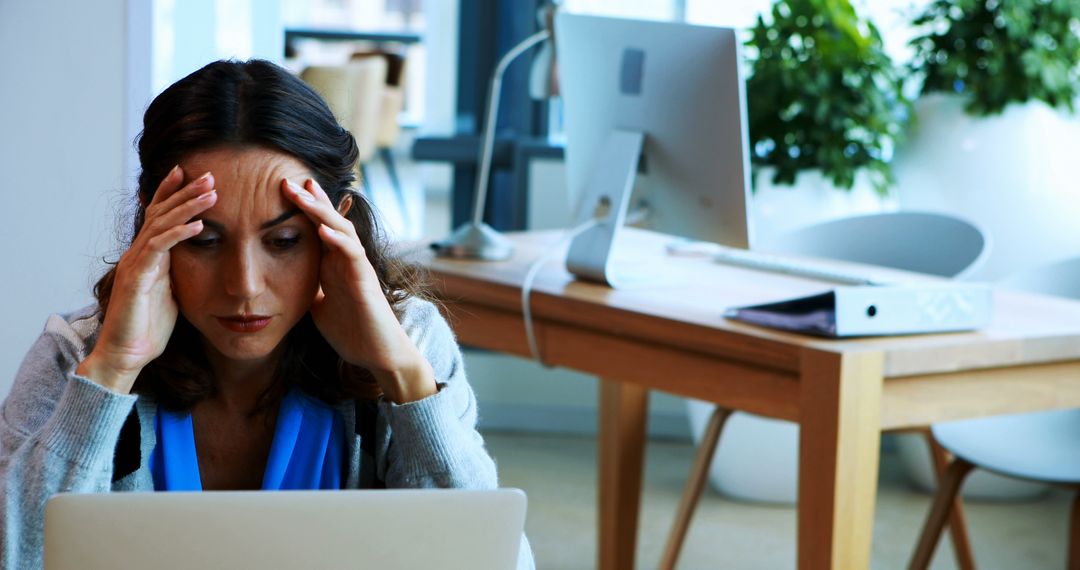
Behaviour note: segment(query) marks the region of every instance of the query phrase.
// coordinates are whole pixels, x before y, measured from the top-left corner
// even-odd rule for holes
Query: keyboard
[[[809,260],[794,259],[789,257],[747,250],[722,247],[718,247],[711,252],[714,261],[727,265],[784,274],[848,285],[879,285],[885,282],[865,274],[824,267]]]

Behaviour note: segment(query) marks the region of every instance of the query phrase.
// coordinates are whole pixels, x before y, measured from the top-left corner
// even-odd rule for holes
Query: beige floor
[[[596,471],[595,444],[592,438],[501,433],[486,433],[488,445],[499,466],[501,485],[524,488],[530,498],[527,530],[540,569],[586,569],[595,566]],[[789,508],[748,504],[729,501],[710,491],[703,499],[692,526],[679,566],[683,569],[778,569],[795,567],[795,511]],[[1023,503],[967,503],[971,536],[980,568],[1017,570],[1065,568],[1067,514],[1072,495],[1064,490],[1053,490],[1042,500]],[[694,450],[689,443],[655,441],[648,444],[637,559],[639,568],[656,568]],[[884,456],[872,551],[873,569],[904,569],[929,505],[929,498],[908,488],[898,474],[895,457]],[[949,544],[942,543],[932,569],[955,568]]]

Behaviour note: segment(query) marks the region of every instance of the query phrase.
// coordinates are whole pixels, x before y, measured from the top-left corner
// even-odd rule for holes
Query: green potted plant
[[[903,133],[910,107],[903,93],[904,74],[884,50],[881,35],[873,23],[859,15],[848,0],[775,0],[767,14],[759,15],[747,43],[746,56],[750,71],[747,81],[748,122],[755,189],[755,213],[760,230],[774,235],[804,224],[859,211],[881,209],[872,196],[869,205],[853,206],[832,204],[853,199],[823,195],[831,191],[867,187],[883,198],[896,181],[890,164],[896,139]],[[782,186],[799,186],[796,192],[787,192]]]
[[[963,97],[965,111],[976,116],[1000,114],[1009,104],[1041,101],[1052,107],[1072,110],[1080,81],[1080,36],[1075,32],[1080,21],[1080,2],[1068,0],[935,0],[912,23],[926,31],[911,41],[915,52],[914,71],[923,76],[922,93],[954,93]]]
[[[910,67],[921,82],[921,94],[915,105],[917,121],[905,144],[898,149],[896,165],[899,201],[903,208],[948,210],[972,219],[989,232],[994,247],[975,279],[996,280],[1030,267],[1080,252],[1080,235],[1076,231],[1075,213],[1080,209],[1080,190],[1074,186],[1078,173],[1075,156],[1080,148],[1080,125],[1072,112],[1080,87],[1080,2],[1073,0],[934,0],[911,21],[919,31],[911,43],[915,57]],[[966,495],[1000,498],[1018,498],[1039,494],[1043,487],[979,473],[964,486]],[[931,487],[932,473],[922,438],[903,436],[897,441],[904,469],[919,486]]]
[[[994,234],[994,251],[978,278],[996,279],[1030,266],[1080,251],[1080,238],[1071,215],[1080,207],[1080,195],[1073,183],[1078,174],[1075,156],[1080,147],[1080,128],[1072,110],[1080,91],[1080,2],[1073,0],[934,0],[911,21],[920,31],[911,44],[915,53],[911,68],[921,83],[921,94],[915,106],[916,124],[905,145],[897,150],[898,195],[903,207],[945,209],[967,214]]]

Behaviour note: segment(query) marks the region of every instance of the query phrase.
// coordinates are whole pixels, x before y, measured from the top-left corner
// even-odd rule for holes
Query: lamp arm
[[[496,120],[501,93],[502,76],[511,63],[519,56],[533,46],[549,38],[551,34],[546,28],[530,36],[509,50],[499,61],[494,72],[489,88],[488,103],[485,120],[485,130],[480,159],[480,169],[474,194],[474,203],[473,224],[481,225],[485,206]]]

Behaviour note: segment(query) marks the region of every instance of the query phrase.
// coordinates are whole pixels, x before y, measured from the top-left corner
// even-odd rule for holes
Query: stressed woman
[[[50,320],[23,363],[0,416],[0,492],[2,567],[41,567],[44,504],[53,493],[144,490],[319,489],[398,487],[495,488],[496,470],[475,427],[476,407],[451,330],[433,305],[424,299],[415,273],[389,256],[373,210],[352,188],[358,152],[353,137],[339,126],[325,103],[301,81],[268,61],[214,62],[172,85],[150,103],[138,145],[141,168],[131,244],[95,288],[97,305]],[[524,540],[520,566],[533,565]]]

